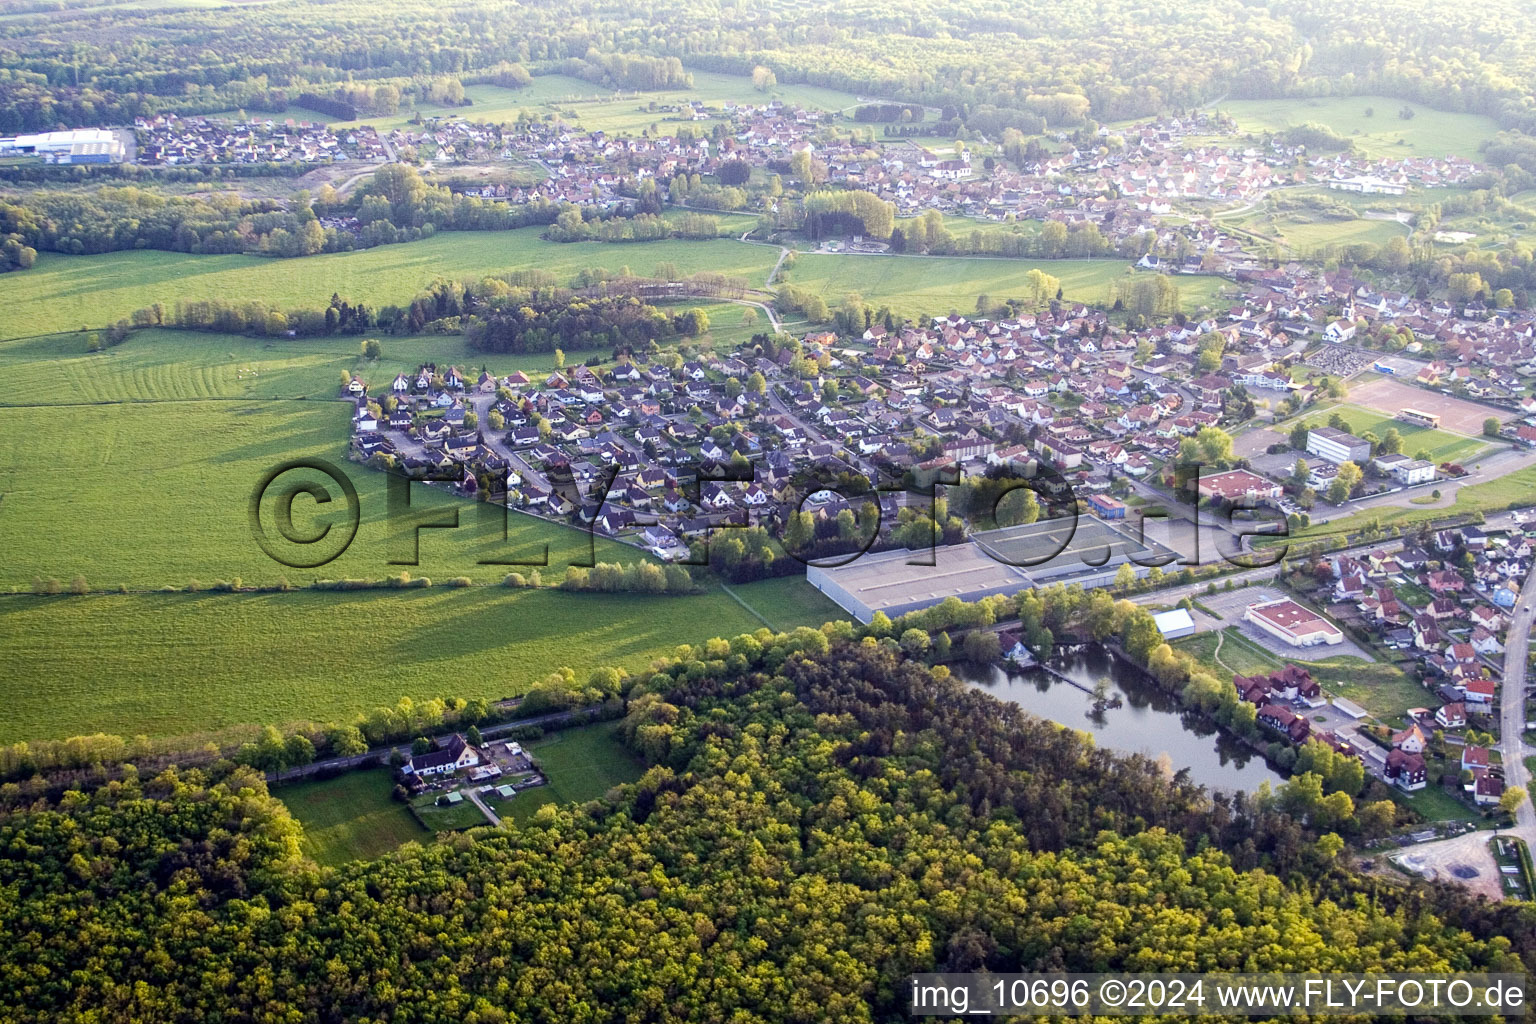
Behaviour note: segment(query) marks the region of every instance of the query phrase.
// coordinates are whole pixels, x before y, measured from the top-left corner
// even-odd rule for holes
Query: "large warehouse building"
[[[114,130],[94,128],[31,134],[0,138],[0,154],[38,155],[48,163],[69,164],[100,164],[123,162],[126,148]]]
[[[1133,556],[1151,565],[1153,559],[1176,557],[1173,551],[1154,542],[1144,543],[1130,531],[1087,515],[1075,519],[1045,520],[1028,525],[978,533],[970,542],[927,550],[899,550],[866,555],[839,567],[808,567],[807,580],[861,622],[867,624],[878,611],[892,618],[938,604],[951,596],[967,602],[998,594],[1010,594],[1055,582],[1076,583],[1088,588],[1111,584],[1121,566],[1130,562],[1138,576],[1144,576],[1148,569],[1131,562]]]

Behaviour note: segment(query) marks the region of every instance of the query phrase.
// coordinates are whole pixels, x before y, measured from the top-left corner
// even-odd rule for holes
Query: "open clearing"
[[[1034,266],[1060,279],[1064,300],[1107,305],[1111,283],[1130,272],[1130,263],[1119,260],[1049,260],[800,253],[786,281],[822,295],[834,309],[849,292],[856,292],[873,305],[889,305],[898,316],[942,315],[952,310],[971,312],[979,295],[986,294],[996,301],[1027,295],[1025,278]],[[1173,278],[1180,291],[1181,303],[1189,312],[1211,303],[1226,281],[1204,275]]]
[[[1440,416],[1442,430],[1474,437],[1481,436],[1485,419],[1492,417],[1504,422],[1514,417],[1513,413],[1412,385],[1387,377],[1349,387],[1350,403],[1391,416],[1406,407]],[[1406,439],[1407,435],[1400,425],[1399,430]]]
[[[1190,654],[1226,679],[1234,673],[1248,675],[1275,671],[1292,662],[1309,670],[1327,692],[1358,702],[1384,721],[1394,720],[1410,707],[1422,706],[1431,695],[1422,686],[1394,665],[1379,662],[1367,663],[1353,657],[1338,656],[1312,661],[1282,659],[1248,638],[1239,627],[1234,626],[1218,631],[1212,631],[1174,641],[1173,646]],[[1218,663],[1215,655],[1218,639],[1221,643]]]
[[[0,342],[0,371],[10,383],[0,408],[83,404],[181,402],[198,399],[324,400],[335,396],[340,371],[354,372],[371,386],[373,394],[382,395],[396,374],[413,371],[425,361],[477,371],[483,366],[499,377],[520,369],[532,375],[555,369],[553,354],[515,355],[475,352],[460,335],[382,336],[382,357],[374,362],[361,358],[359,336],[280,339],[162,329],[134,331],[123,344],[93,353],[88,351],[90,332],[44,336]],[[767,325],[759,316],[753,326],[743,326],[743,307],[734,304],[699,300],[668,308],[699,307],[712,321],[708,335],[687,341],[700,348],[734,345]],[[609,358],[609,350],[579,351],[581,357]],[[681,338],[662,343],[672,348]]]
[[[385,768],[351,772],[331,779],[276,786],[272,790],[304,828],[302,844],[305,854],[323,866],[336,866],[358,859],[373,859],[410,841],[425,841],[431,838],[402,803],[392,800],[393,780]]]
[[[1406,237],[1407,229],[1395,221],[1368,219],[1341,220],[1325,219],[1307,221],[1291,218],[1278,218],[1270,221],[1259,221],[1248,226],[1262,234],[1276,235],[1294,250],[1310,254],[1333,248],[1364,243],[1382,245],[1394,237]]]
[[[474,102],[468,107],[426,103],[389,115],[335,123],[371,125],[385,131],[396,128],[412,130],[411,117],[457,117],[476,122],[501,123],[515,121],[524,110],[539,116],[554,112],[588,131],[637,134],[655,124],[663,135],[675,134],[677,127],[688,123],[695,131],[707,132],[718,118],[683,122],[677,113],[659,109],[699,101],[718,108],[724,102],[760,105],[776,100],[809,108],[836,111],[858,103],[852,93],[809,85],[780,85],[762,92],[753,88],[750,77],[690,69],[694,87],[687,89],[616,93],[612,88],[562,74],[536,76],[526,88],[514,89],[485,84],[464,86],[465,96]],[[308,117],[303,111],[288,116]]]
[[[119,734],[182,735],[255,722],[345,721],[377,705],[442,696],[501,698],[518,695],[558,666],[570,666],[582,677],[593,668],[612,664],[636,673],[678,645],[757,631],[763,623],[720,592],[674,598],[439,586],[418,590],[239,594],[146,594],[43,597],[0,596],[0,699],[7,711],[0,723],[0,742],[106,732]],[[782,601],[781,629],[845,618],[800,578],[774,587],[769,601]],[[805,594],[798,619],[790,617],[792,589]],[[751,603],[758,583],[733,588]]]
[[[81,575],[95,589],[151,589],[197,581],[204,587],[239,577],[248,585],[305,584],[314,579],[377,578],[407,570],[413,575],[443,578],[464,575],[485,582],[498,581],[515,566],[478,563],[491,559],[539,559],[549,545],[546,581],[557,581],[571,562],[645,560],[649,556],[582,531],[509,511],[504,542],[496,509],[450,495],[444,486],[411,485],[411,509],[459,510],[459,528],[421,531],[418,565],[394,565],[412,556],[409,534],[388,524],[386,474],[345,460],[349,413],[339,402],[195,402],[0,410],[0,429],[13,439],[0,464],[4,514],[0,519],[0,543],[8,553],[0,573],[0,586],[30,586],[34,575],[68,580]],[[327,459],[350,479],[358,492],[360,523],[356,538],[341,557],[316,569],[292,569],[268,557],[253,538],[248,503],[264,475],[287,460],[304,457]],[[290,483],[313,481],[326,486],[335,499],[327,506],[301,496],[292,507],[296,534],[311,535],[331,523],[339,538],[347,519],[338,484],[313,471],[284,473],[274,495]],[[295,562],[316,558],[322,548],[283,547]],[[278,514],[275,496],[261,507],[268,523]]]
[[[1352,97],[1222,101],[1216,108],[1232,116],[1241,131],[1258,133],[1273,132],[1310,122],[1323,125],[1350,139],[1361,154],[1373,158],[1433,157],[1455,155],[1477,159],[1479,143],[1496,135],[1499,127],[1489,116],[1437,111],[1419,104],[1383,97],[1359,96]],[[1406,106],[1414,112],[1412,119],[1401,119],[1398,112]],[[1372,116],[1365,116],[1368,108],[1374,111]]]
[[[540,227],[497,232],[445,232],[424,240],[357,251],[288,259],[238,255],[203,255],[137,250],[93,256],[39,255],[35,268],[6,276],[7,316],[0,326],[0,339],[34,336],[108,324],[154,302],[239,298],[267,302],[282,308],[324,306],[333,294],[372,306],[407,303],[435,278],[461,279],[535,267],[552,272],[563,282],[582,269],[592,268],[648,274],[661,262],[673,263],[681,274],[709,271],[741,276],[759,286],[778,257],[777,249],[724,240],[611,243],[592,242],[552,243],[539,238]]]
[[[549,781],[546,786],[521,791],[509,801],[500,801],[494,806],[505,818],[520,824],[530,820],[539,807],[549,804],[578,803],[600,798],[615,786],[638,780],[646,765],[622,744],[616,734],[617,723],[601,722],[556,732],[526,745]]]

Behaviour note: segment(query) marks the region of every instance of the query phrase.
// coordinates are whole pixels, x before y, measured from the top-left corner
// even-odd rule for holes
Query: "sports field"
[[[1306,123],[1318,123],[1351,140],[1362,155],[1373,158],[1433,157],[1455,155],[1477,160],[1479,143],[1494,136],[1499,129],[1491,118],[1477,114],[1449,113],[1385,97],[1357,96],[1223,101],[1216,107],[1235,118],[1240,131],[1258,133],[1275,132]],[[1400,119],[1399,112],[1405,105],[1415,113],[1411,119]]]
[[[1349,396],[1353,404],[1390,416],[1405,407],[1440,416],[1441,431],[1477,437],[1482,435],[1484,421],[1491,417],[1503,422],[1514,418],[1514,413],[1409,384],[1387,376],[1349,387]],[[1400,425],[1399,432],[1407,436]]]
[[[1308,424],[1325,425],[1336,412],[1348,425],[1348,431],[1358,437],[1369,431],[1380,438],[1390,429],[1396,429],[1402,439],[1402,452],[1412,457],[1421,450],[1427,451],[1432,462],[1468,460],[1487,448],[1487,444],[1473,436],[1420,427],[1397,420],[1394,413],[1384,413],[1352,404],[1311,408],[1303,418]],[[1359,389],[1351,389],[1351,397],[1357,397]],[[1436,397],[1426,391],[1426,397]],[[1416,404],[1413,408],[1424,408]]]

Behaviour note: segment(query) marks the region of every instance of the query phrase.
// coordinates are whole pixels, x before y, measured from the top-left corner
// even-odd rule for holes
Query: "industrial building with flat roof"
[[[29,134],[0,138],[0,153],[41,156],[48,163],[71,164],[97,164],[123,162],[126,154],[124,144],[114,130],[101,128],[92,128]]]
[[[860,621],[867,624],[878,611],[892,618],[936,605],[951,596],[969,602],[988,596],[1014,593],[1055,582],[1093,587],[1110,585],[1121,567],[1129,563],[1138,576],[1145,576],[1148,566],[1175,559],[1176,553],[1160,544],[1142,541],[1131,532],[1090,516],[1056,519],[975,534],[971,542],[916,550],[901,550],[865,555],[845,565],[833,567],[808,566],[807,581]]]
[[[1293,646],[1302,647],[1321,644],[1334,645],[1341,643],[1344,637],[1341,629],[1317,613],[1290,599],[1282,599],[1251,605],[1246,608],[1244,618],[1270,634]]]

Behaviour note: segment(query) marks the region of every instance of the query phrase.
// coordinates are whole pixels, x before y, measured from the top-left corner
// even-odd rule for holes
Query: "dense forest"
[[[687,86],[687,67],[745,75],[762,66],[779,84],[810,83],[893,100],[954,107],[962,117],[975,113],[994,126],[1072,125],[1089,116],[1107,122],[1231,96],[1384,94],[1498,117],[1505,127],[1536,130],[1536,103],[1526,86],[1536,73],[1536,11],[1517,0],[1497,0],[1472,8],[1445,0],[1277,0],[1265,5],[1199,0],[1154,10],[1117,0],[1088,6],[1057,0],[1028,4],[939,0],[802,4],[791,0],[694,2],[640,8],[619,0],[504,4],[481,0],[446,7],[409,0],[387,6],[344,0],[320,5],[280,3],[158,10],[116,5],[85,8],[41,3],[31,16],[23,8],[0,25],[0,132],[111,122],[160,111],[203,112],[240,108],[280,111],[305,91],[349,103],[347,83],[357,79],[385,82],[403,96],[424,96],[480,80],[521,85],[527,72],[562,72],[623,90]]]
[[[1529,907],[1477,904],[1449,888],[1387,886],[1352,876],[1334,862],[1338,848],[1262,799],[1215,799],[1141,757],[1123,758],[902,657],[892,640],[852,640],[847,625],[774,636],[766,632],[682,650],[634,689],[620,734],[654,765],[639,781],[580,808],[543,807],[526,826],[469,832],[373,861],[320,870],[300,856],[298,827],[253,771],[226,763],[140,779],[135,773],[85,793],[12,783],[0,788],[0,929],[0,1016],[17,1021],[232,1019],[876,1021],[904,1012],[904,976],[919,970],[1525,970],[1536,955],[1536,925]]]

